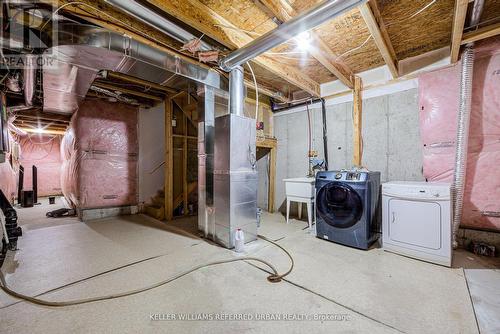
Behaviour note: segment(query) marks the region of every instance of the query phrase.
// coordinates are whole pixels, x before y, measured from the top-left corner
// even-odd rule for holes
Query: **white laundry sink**
[[[284,179],[285,185],[286,197],[296,197],[307,198],[309,199],[315,197],[315,178],[311,177],[303,177],[299,178],[292,178]]]

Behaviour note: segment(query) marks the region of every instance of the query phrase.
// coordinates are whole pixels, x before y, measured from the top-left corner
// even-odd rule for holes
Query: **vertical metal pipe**
[[[230,72],[229,77],[229,92],[230,96],[229,103],[229,112],[240,116],[244,116],[244,101],[245,97],[244,76],[244,71],[242,66],[237,66]]]
[[[460,105],[458,115],[455,162],[454,181],[452,189],[452,193],[454,202],[453,223],[453,246],[455,249],[458,245],[457,238],[457,234],[462,217],[464,191],[465,187],[467,156],[470,116],[471,110],[472,84],[473,72],[474,54],[473,45],[467,45],[462,55],[461,85],[460,86]]]
[[[328,162],[328,144],[327,146],[328,138],[327,127],[326,110],[325,99],[321,99],[322,111],[322,117],[323,137],[324,154],[325,164],[325,170],[329,171]]]

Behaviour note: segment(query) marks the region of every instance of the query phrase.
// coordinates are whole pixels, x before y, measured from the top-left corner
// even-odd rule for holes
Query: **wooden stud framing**
[[[268,212],[273,213],[275,209],[274,207],[275,197],[276,170],[277,148],[277,140],[274,138],[266,138],[262,139],[258,139],[256,143],[257,148],[269,149],[269,174],[268,197]]]
[[[353,83],[352,78],[353,72],[344,65],[332,62],[329,58],[334,53],[326,43],[313,31],[311,31],[311,35],[315,42],[315,47],[311,48],[310,52],[311,56],[317,60],[343,83],[350,88],[353,88]],[[285,1],[281,0],[260,0],[261,3],[277,18],[283,22],[288,21],[294,17],[296,13],[292,6]]]
[[[353,95],[353,146],[354,150],[353,157],[353,164],[356,166],[362,166],[362,145],[363,147],[362,138],[362,82],[360,77],[356,76],[355,75]]]
[[[372,9],[369,4],[365,3],[359,7],[360,12],[370,32],[372,37],[380,52],[385,62],[388,67],[393,78],[397,78],[399,76],[398,72],[397,61],[392,45],[388,37],[387,32],[382,32],[386,29],[380,27],[379,24],[383,23],[380,15],[377,9],[374,11],[377,13],[378,17],[377,17]],[[373,8],[377,8],[375,4]]]
[[[173,132],[172,128],[173,108],[173,101],[169,98],[165,100],[165,169],[165,180],[164,195],[165,201],[164,205],[165,209],[165,217],[167,221],[172,220],[173,216]]]
[[[188,119],[187,115],[183,112],[183,131],[184,135],[183,142],[183,160],[182,158],[183,166],[183,211],[185,216],[188,215],[188,183],[187,179],[188,157],[188,137],[187,139],[188,131]]]
[[[463,34],[463,38],[461,43],[462,45],[474,42],[500,34],[500,23],[499,23],[481,28],[480,29]]]
[[[453,21],[451,41],[451,64],[455,63],[459,60],[460,46],[462,41],[463,31],[465,23],[469,0],[456,0],[455,3],[454,16]]]

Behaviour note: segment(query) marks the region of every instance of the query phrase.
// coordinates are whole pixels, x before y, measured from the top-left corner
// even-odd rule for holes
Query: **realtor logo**
[[[57,45],[58,31],[57,26],[58,24],[57,17],[54,13],[55,8],[46,1],[32,0],[2,0],[0,9],[1,13],[0,18],[0,53],[0,69],[22,69],[27,67],[49,65],[44,63],[46,58],[41,56],[50,52],[50,48]]]

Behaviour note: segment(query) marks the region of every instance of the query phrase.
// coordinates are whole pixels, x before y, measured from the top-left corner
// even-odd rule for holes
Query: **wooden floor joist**
[[[451,53],[450,51],[451,59],[451,63],[456,63],[459,58],[460,48],[462,40],[463,33],[466,17],[468,5],[469,0],[456,0],[455,3],[454,16],[453,21],[451,41]]]
[[[380,52],[393,78],[397,78],[399,76],[396,55],[384,26],[381,16],[374,1],[371,1],[370,4],[365,3],[359,7],[362,16],[370,32],[372,37]]]
[[[253,41],[253,38],[206,5],[197,0],[179,0],[173,1],[147,0],[151,4],[191,26],[199,31],[201,31],[214,40],[230,49],[237,49]],[[302,71],[298,68],[279,62],[274,57],[260,56],[252,60],[256,63],[263,67],[270,72],[278,76],[314,96],[320,96],[320,85],[309,77]]]
[[[310,54],[341,81],[344,84],[350,88],[354,87],[352,79],[353,74],[351,70],[344,65],[331,61],[331,58],[334,53],[328,45],[313,31],[311,31],[311,36],[314,41],[314,46],[310,49]],[[288,21],[297,15],[294,9],[284,0],[260,0],[261,3],[280,20],[284,22]]]
[[[463,45],[481,40],[487,38],[492,37],[498,35],[500,35],[500,23],[499,23],[488,26],[486,26],[477,30],[473,31],[463,34],[463,38],[461,42],[462,46]]]

